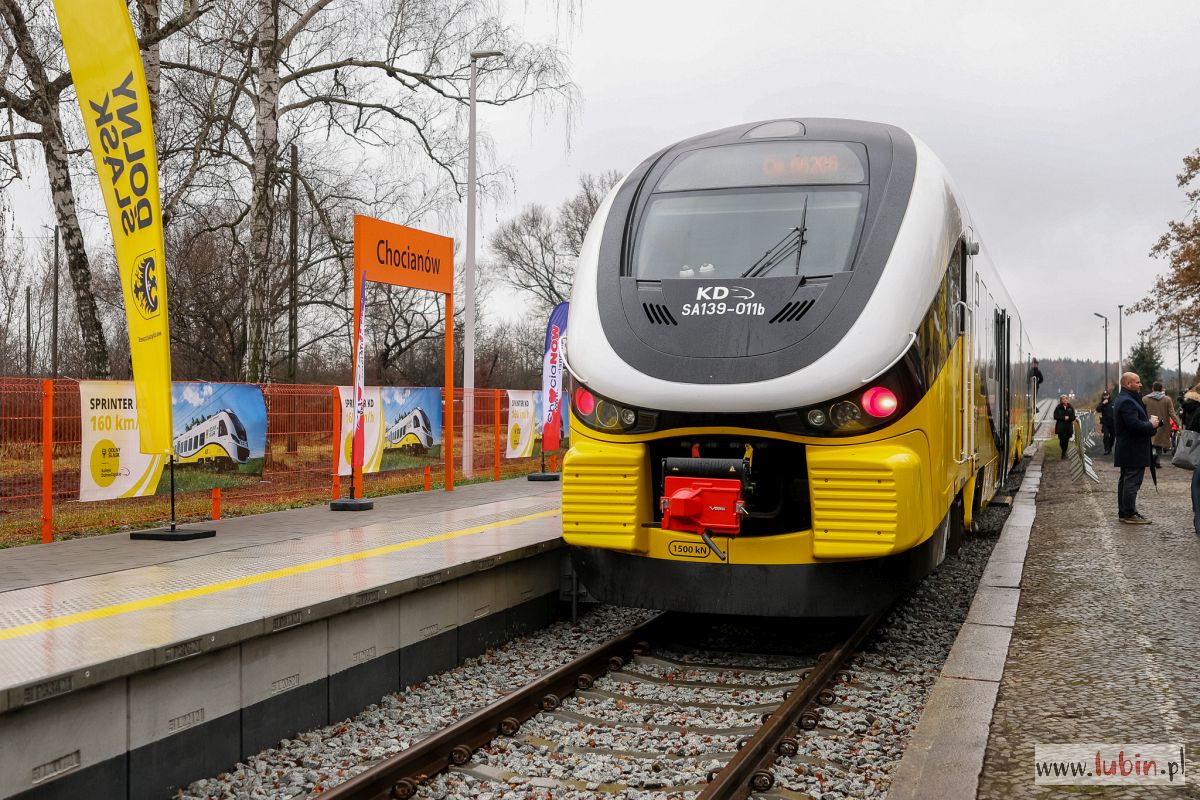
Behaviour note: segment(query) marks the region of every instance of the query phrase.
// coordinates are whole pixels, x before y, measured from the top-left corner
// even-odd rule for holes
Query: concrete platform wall
[[[510,639],[548,625],[555,617],[563,555],[561,549],[504,564],[482,563],[480,571],[397,596],[368,592],[355,596],[350,610],[313,621],[265,626],[267,633],[218,650],[204,650],[91,688],[49,698],[0,715],[0,798],[165,798],[192,781],[229,769],[238,761],[299,732],[350,717],[386,695],[460,663]]]

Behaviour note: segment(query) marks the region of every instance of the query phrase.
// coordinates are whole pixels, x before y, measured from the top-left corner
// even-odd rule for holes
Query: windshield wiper
[[[805,234],[807,230],[806,221],[808,198],[805,197],[799,226],[791,229],[787,234],[744,272],[740,277],[759,277],[767,273],[794,253],[796,258],[796,275],[800,275],[800,264],[803,248],[806,243]]]

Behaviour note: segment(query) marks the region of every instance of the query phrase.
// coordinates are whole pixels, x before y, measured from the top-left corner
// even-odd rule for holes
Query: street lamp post
[[[1123,305],[1118,305],[1118,382],[1120,382],[1123,376]]]
[[[1177,319],[1177,380],[1178,396],[1182,396],[1184,392],[1184,388],[1182,382],[1182,353],[1181,330],[1181,324]]]
[[[1104,345],[1104,384],[1101,392],[1110,390],[1108,374],[1108,333],[1109,321],[1106,316],[1094,311],[1094,315],[1102,319],[1104,323],[1104,332],[1105,336]]]
[[[476,105],[477,63],[480,59],[503,56],[502,51],[490,50],[470,52],[467,211],[465,267],[465,308],[462,449],[462,473],[464,477],[472,476],[473,446],[473,416],[475,352],[475,233],[476,211]],[[447,413],[453,414],[452,398],[447,398]],[[451,319],[446,324],[453,324]]]

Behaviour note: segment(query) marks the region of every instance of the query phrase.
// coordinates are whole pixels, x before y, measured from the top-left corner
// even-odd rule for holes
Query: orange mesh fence
[[[164,470],[157,493],[149,497],[80,503],[81,415],[77,381],[0,378],[0,547],[74,537],[166,522],[170,516],[169,473]],[[176,516],[182,522],[211,518],[218,502],[223,517],[326,502],[334,492],[333,460],[337,404],[336,386],[271,384],[262,387],[267,416],[267,441],[261,475],[233,474],[218,476],[219,500],[210,487],[199,489],[180,483],[176,493]],[[540,451],[536,447],[532,458],[505,459],[509,408],[505,390],[479,389],[474,391],[472,478],[462,475],[463,392],[456,389],[452,410],[458,443],[455,455],[456,484],[523,475],[540,469]],[[385,447],[381,472],[364,476],[364,492],[368,497],[422,489],[427,468],[434,489],[443,487],[445,471],[441,444],[428,449]],[[547,469],[560,462],[561,453],[547,454]],[[341,494],[348,495],[350,480],[341,479]],[[44,410],[52,411],[44,426]]]
[[[42,461],[41,431],[42,409],[42,382],[35,379],[10,379],[0,383],[0,543],[12,538],[19,538],[22,544],[40,540]]]

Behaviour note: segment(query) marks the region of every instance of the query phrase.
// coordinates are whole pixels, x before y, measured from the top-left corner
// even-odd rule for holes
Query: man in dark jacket
[[[1109,392],[1105,390],[1102,395],[1100,402],[1095,411],[1099,421],[1103,438],[1103,451],[1106,455],[1112,452],[1115,437],[1114,428],[1113,406]]]
[[[1162,422],[1157,416],[1148,415],[1140,395],[1142,384],[1137,373],[1127,372],[1121,376],[1121,390],[1113,404],[1115,443],[1114,465],[1121,469],[1118,484],[1118,514],[1121,522],[1132,524],[1148,524],[1152,522],[1136,511],[1136,498],[1144,477],[1145,468],[1151,464],[1152,456],[1151,438]]]
[[[1053,416],[1055,423],[1055,432],[1059,439],[1062,459],[1066,459],[1069,442],[1073,434],[1073,424],[1076,419],[1076,412],[1069,402],[1069,396],[1065,394],[1059,396],[1059,404],[1055,406]]]

